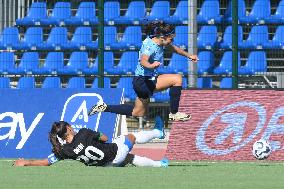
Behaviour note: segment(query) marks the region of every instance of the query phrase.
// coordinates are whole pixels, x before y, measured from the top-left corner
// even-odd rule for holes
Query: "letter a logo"
[[[84,122],[88,122],[88,118],[87,109],[86,101],[84,99],[81,105],[78,109],[77,111],[71,120],[72,123],[76,121],[78,119],[82,120],[83,118]]]

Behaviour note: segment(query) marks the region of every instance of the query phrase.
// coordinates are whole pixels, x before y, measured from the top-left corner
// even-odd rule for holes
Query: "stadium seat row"
[[[16,66],[13,52],[2,52],[0,55],[0,73],[4,75],[6,74],[13,75],[27,74],[40,75],[71,75],[82,74],[91,75],[98,74],[98,58],[96,58],[94,63],[89,61],[88,52],[73,52],[70,56],[68,63],[64,65],[64,52],[49,52],[46,57],[44,64],[40,65],[39,54],[36,52],[25,52],[21,58],[20,63]],[[137,65],[138,59],[138,52],[128,51],[123,53],[121,57],[118,66],[114,65],[114,57],[113,52],[104,52],[104,64],[105,74],[118,75],[133,75]]]
[[[271,11],[270,0],[255,0],[253,5],[248,15],[246,9],[245,0],[238,0],[238,22],[241,24],[284,24],[284,0],[281,0],[279,3],[275,14],[271,15]],[[219,0],[205,0],[202,5],[199,13],[197,17],[197,22],[200,24],[210,24],[223,23],[227,23],[232,24],[232,0],[229,1],[227,5],[226,10],[224,15],[220,15],[220,9]]]
[[[223,55],[218,66],[215,66],[214,54],[210,51],[202,51],[198,53],[199,61],[197,65],[197,70],[199,75],[207,74],[211,74],[224,75],[232,74],[232,51],[226,51]],[[259,72],[267,72],[267,62],[266,53],[263,51],[252,51],[249,55],[245,64],[245,65],[241,66],[241,62],[240,53],[238,55],[238,75],[252,75]],[[162,74],[165,73],[178,73],[186,75],[188,74],[188,62],[186,58],[177,54],[173,54],[168,65],[169,66],[159,67],[158,72]]]
[[[92,39],[92,31],[91,27],[78,27],[75,31],[71,40],[68,40],[68,33],[67,28],[63,27],[54,27],[49,34],[47,40],[43,42],[43,28],[39,27],[32,27],[28,28],[22,40],[19,39],[19,32],[17,27],[9,27],[4,29],[0,37],[0,49],[9,50],[36,50],[55,51],[73,50],[94,50],[98,49],[98,38],[94,42]],[[142,32],[140,26],[130,26],[125,29],[125,32],[121,40],[117,41],[117,31],[115,26],[111,26],[104,29],[104,33],[105,37],[104,42],[106,50],[137,50],[141,47],[142,39]]]
[[[153,5],[150,15],[147,16],[145,2],[143,1],[134,1],[130,2],[129,6],[124,16],[120,16],[120,5],[119,1],[104,2],[104,18],[105,24],[111,25],[118,24],[124,24],[131,25],[144,24],[149,21],[163,18],[167,18],[169,21],[174,23],[179,22],[182,24],[187,24],[187,1],[181,1],[177,7],[176,13],[172,16],[169,15],[170,11],[170,5],[169,1],[156,1]],[[50,16],[48,16],[45,2],[37,2],[32,4],[27,15],[23,18],[16,20],[16,24],[20,26],[42,25],[54,25],[58,26],[67,25],[94,25],[98,24],[98,19],[96,15],[96,7],[95,2],[81,2],[76,12],[75,16],[72,16],[70,2],[57,2],[54,7]]]
[[[147,15],[145,3],[144,1],[131,1],[125,15],[120,15],[120,5],[119,1],[104,2],[104,18],[105,24],[111,25],[118,24],[125,24],[129,25],[134,24],[144,24],[150,21],[157,20],[162,20],[168,23],[175,24],[188,24],[188,1],[181,0],[178,4],[173,15],[170,15],[170,1],[155,1],[152,6],[149,15]],[[21,26],[42,25],[54,25],[58,26],[67,25],[94,25],[98,24],[98,19],[96,15],[96,7],[94,2],[81,2],[76,12],[75,16],[72,16],[70,2],[57,2],[54,7],[50,16],[48,16],[45,2],[34,2],[31,6],[27,15],[23,18],[16,20],[16,24]],[[274,15],[271,15],[270,0],[255,0],[252,8],[249,14],[246,16],[246,6],[244,0],[238,0],[238,18],[240,23],[249,24],[254,24],[275,23],[279,24],[284,23],[284,0],[281,0]],[[214,24],[223,22],[228,23],[232,23],[232,0],[229,1],[224,15],[220,15],[220,5],[219,0],[205,0],[202,5],[197,17],[197,22],[200,24]]]
[[[77,27],[71,40],[68,40],[67,34],[68,32],[66,27],[54,27],[49,34],[47,40],[43,42],[43,29],[39,27],[32,27],[28,28],[22,40],[19,39],[19,32],[16,26],[4,29],[0,37],[0,49],[5,50],[36,50],[38,51],[43,50],[47,51],[82,50],[98,50],[98,38],[94,42],[92,39],[92,29],[89,27]],[[268,27],[269,26],[264,25],[260,26],[253,26],[247,39],[243,41],[243,30],[241,26],[238,27],[238,45],[239,49],[284,49],[284,26],[278,26],[272,40],[269,40]],[[130,26],[126,28],[122,38],[117,41],[117,28],[113,26],[104,27],[104,42],[105,50],[139,50],[142,42],[142,32],[140,26]],[[232,49],[232,26],[228,26],[225,30],[222,40],[218,43],[217,38],[217,26],[202,26],[198,34],[197,43],[198,49],[205,49],[209,50],[215,48]],[[176,26],[176,35],[173,44],[183,49],[187,49],[188,45],[188,26]]]
[[[46,77],[42,84],[41,88],[63,88],[63,85],[61,81],[60,77]],[[18,82],[17,87],[18,88],[20,89],[25,88],[36,88],[36,82],[35,77],[21,77]],[[85,88],[86,84],[85,82],[85,78],[81,77],[73,77],[71,78],[70,78],[67,84],[66,88]],[[10,78],[6,77],[0,77],[0,88],[10,88]],[[104,86],[105,88],[109,88],[111,87],[111,83],[110,78],[106,77],[104,79]],[[92,84],[91,88],[98,88],[98,83],[97,79],[95,79]]]
[[[49,52],[46,57],[44,64],[40,64],[39,55],[37,52],[24,52],[17,67],[14,58],[14,53],[10,52],[2,52],[0,55],[0,73],[3,75],[20,75],[24,74],[41,75],[75,75],[77,74],[94,75],[98,74],[98,59],[96,58],[94,63],[89,62],[88,52],[73,52],[70,56],[67,65],[64,65],[64,56],[63,52]],[[104,74],[111,75],[134,75],[138,60],[138,52],[128,51],[123,53],[118,64],[115,66],[113,52],[104,52]],[[232,52],[230,51],[225,52],[220,62],[219,66],[215,67],[214,62],[214,54],[210,51],[201,51],[198,55],[200,59],[198,65],[198,74],[231,74],[232,70]],[[251,75],[257,72],[267,72],[267,61],[265,52],[261,51],[256,51],[250,53],[245,65],[241,66],[240,53],[238,57],[239,74],[244,75]],[[184,75],[188,75],[188,59],[182,56],[174,53],[171,58],[167,66],[161,66],[157,69],[160,74],[167,73],[179,73]]]
[[[41,88],[86,88],[86,83],[85,78],[81,77],[73,77],[69,79],[67,85],[63,87],[60,77],[46,77],[42,83]],[[118,82],[116,88],[124,88],[126,100],[131,101],[135,101],[136,95],[132,87],[132,78],[126,78],[122,77]],[[36,81],[34,77],[21,77],[18,81],[16,88],[19,89],[24,89],[37,88]],[[150,101],[159,102],[166,102],[170,100],[169,93],[169,89],[161,92],[155,93]],[[212,88],[212,78],[208,77],[203,78],[198,78],[197,87],[205,89],[208,88]],[[11,88],[10,82],[10,78],[6,77],[0,77],[0,88]],[[232,82],[231,78],[223,78],[220,83],[220,88],[232,88]],[[111,88],[111,82],[110,78],[106,77],[104,79],[104,88]],[[98,82],[96,78],[92,83],[91,88],[98,88]],[[186,88],[187,84],[187,78],[183,78],[183,88]]]
[[[42,83],[41,88],[74,88],[78,89],[82,88],[86,88],[86,83],[85,78],[81,77],[74,77],[70,78],[66,86],[63,85],[61,81],[60,77],[46,77]],[[136,97],[136,95],[132,87],[132,78],[120,78],[120,79],[117,84],[117,88],[124,88],[125,92],[125,97],[127,101],[134,101]],[[24,89],[37,88],[36,83],[36,81],[34,77],[21,77],[19,80],[16,88],[19,89]],[[152,101],[159,102],[164,102],[169,100],[169,96],[168,92],[170,91],[164,91],[166,92],[161,92],[157,93],[153,96]],[[5,88],[7,89],[11,88],[10,82],[11,82],[10,78],[6,77],[0,77],[0,87],[1,89]],[[106,77],[104,79],[104,88],[111,88],[111,82],[110,78]],[[98,88],[98,82],[96,78],[92,83],[91,89],[92,88]],[[185,77],[183,81],[186,81]]]

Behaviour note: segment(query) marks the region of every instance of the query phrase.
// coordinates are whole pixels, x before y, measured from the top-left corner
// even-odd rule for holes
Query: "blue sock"
[[[132,112],[134,108],[134,106],[132,105],[125,104],[121,104],[119,105],[107,105],[107,107],[105,111],[105,112],[109,112],[123,115],[132,116]]]
[[[174,114],[178,112],[179,104],[181,93],[182,87],[180,86],[174,86],[172,87],[171,87],[169,92],[170,98],[170,112]]]

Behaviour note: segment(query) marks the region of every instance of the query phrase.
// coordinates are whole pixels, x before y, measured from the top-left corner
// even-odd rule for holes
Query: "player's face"
[[[67,128],[67,135],[72,136],[76,135],[75,134],[75,132],[73,128],[69,125]]]
[[[175,35],[176,34],[173,34],[168,36],[162,37],[162,45],[166,46],[172,43],[174,39]]]

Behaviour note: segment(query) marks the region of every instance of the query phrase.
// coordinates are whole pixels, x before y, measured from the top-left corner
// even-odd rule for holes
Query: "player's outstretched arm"
[[[199,60],[197,56],[198,55],[191,55],[187,52],[180,48],[174,45],[171,45],[171,44],[167,46],[168,49],[176,53],[189,58],[190,59],[194,62],[197,62]]]
[[[21,159],[17,159],[19,160],[15,160],[13,166],[48,166],[50,165],[48,159],[34,160],[29,160]]]

